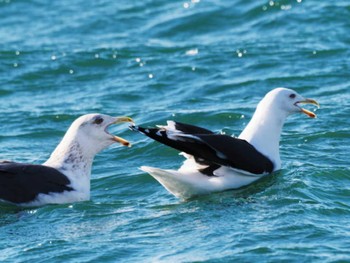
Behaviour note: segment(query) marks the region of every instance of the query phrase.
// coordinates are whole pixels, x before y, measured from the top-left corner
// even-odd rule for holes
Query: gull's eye
[[[293,99],[296,98],[296,94],[293,93],[289,95],[289,98]]]
[[[101,117],[96,117],[94,121],[92,122],[95,124],[100,124],[105,120]]]

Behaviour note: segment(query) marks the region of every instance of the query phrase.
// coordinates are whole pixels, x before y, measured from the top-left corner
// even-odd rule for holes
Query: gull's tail
[[[197,183],[204,179],[196,176],[188,176],[183,174],[178,171],[172,170],[165,170],[153,167],[145,166],[141,166],[140,169],[145,172],[148,173],[167,189],[167,190],[178,198],[187,199],[193,196],[209,193],[210,191],[204,187],[203,188]]]

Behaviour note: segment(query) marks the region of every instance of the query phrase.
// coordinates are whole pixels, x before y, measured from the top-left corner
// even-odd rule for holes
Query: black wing
[[[174,123],[175,129],[182,132],[186,134],[215,134],[215,133],[211,131],[204,128],[203,128],[196,126],[183,123],[179,122],[171,121],[169,122]]]
[[[41,193],[43,194],[54,193],[60,193],[64,191],[71,191],[75,189],[69,187],[70,181],[64,174],[53,168],[42,165],[25,164],[12,162],[4,162],[0,164],[0,199],[15,203],[24,203],[32,201]]]
[[[221,165],[228,166],[255,174],[271,173],[273,170],[273,163],[265,156],[258,151],[250,144],[244,140],[232,137],[227,135],[217,134],[210,132],[198,134],[190,134],[188,129],[184,129],[184,133],[168,133],[165,128],[150,128],[150,129],[132,126],[132,129],[138,131],[155,140],[178,150],[194,156],[195,159],[198,163],[208,165],[217,169]],[[189,125],[192,130],[196,130],[209,131],[195,126]],[[209,171],[214,170],[210,167]],[[183,127],[183,123],[179,127]],[[178,127],[177,123],[175,127]]]

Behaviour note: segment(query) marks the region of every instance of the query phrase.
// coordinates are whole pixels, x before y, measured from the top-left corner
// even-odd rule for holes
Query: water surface
[[[271,89],[282,86],[294,89],[306,97],[317,99],[321,105],[317,119],[310,119],[303,115],[291,116],[284,127],[281,143],[282,170],[246,188],[195,198],[186,202],[176,199],[151,177],[137,168],[142,165],[177,169],[183,160],[175,151],[130,131],[122,124],[112,131],[134,143],[132,149],[114,145],[95,158],[91,182],[91,201],[79,203],[27,209],[0,204],[0,262],[97,262],[256,262],[350,262],[349,220],[350,212],[349,130],[350,12],[350,1],[283,0],[279,1],[206,1],[202,0],[182,1],[147,0],[143,1],[80,1],[0,0],[0,153],[0,158],[33,163],[43,163],[58,143],[73,120],[83,114],[95,112],[133,117],[137,123],[146,125],[163,124],[169,119],[192,123],[220,132],[238,135],[250,119],[259,100]]]

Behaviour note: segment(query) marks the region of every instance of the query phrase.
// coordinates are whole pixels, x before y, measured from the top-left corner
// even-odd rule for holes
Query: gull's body
[[[172,121],[168,121],[168,125],[150,129],[138,127],[132,128],[158,141],[183,152],[186,159],[183,165],[177,170],[173,170],[142,166],[142,170],[150,174],[175,196],[186,199],[194,196],[231,189],[235,189],[249,184],[281,168],[281,163],[279,151],[279,144],[282,128],[287,117],[293,113],[302,112],[311,117],[316,117],[315,114],[300,107],[299,103],[310,103],[318,105],[316,101],[304,98],[291,89],[277,88],[268,93],[259,103],[252,118],[238,138],[214,133],[202,128]]]
[[[113,143],[118,142],[128,146],[129,144],[126,140],[111,134],[106,129],[113,124],[132,120],[127,117],[112,117],[107,115],[97,114],[87,114],[74,121],[68,130],[60,143],[53,152],[48,160],[41,165],[28,164],[5,161],[0,163],[0,200],[24,206],[37,206],[47,204],[67,203],[88,200],[90,199],[90,178],[92,165],[95,155]]]

